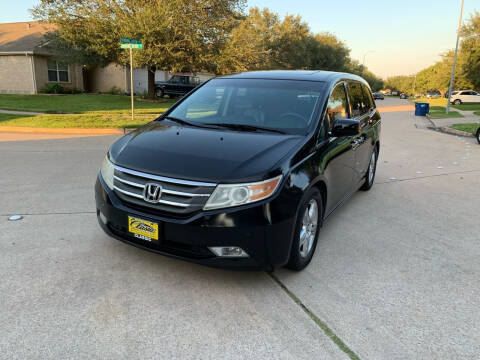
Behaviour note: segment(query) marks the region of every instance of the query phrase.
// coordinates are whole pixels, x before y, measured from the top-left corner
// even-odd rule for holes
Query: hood
[[[179,125],[168,121],[154,121],[118,140],[110,149],[110,158],[116,165],[148,173],[183,179],[214,182],[230,182],[258,180],[263,179],[273,167],[297,145],[301,142],[304,136],[279,134],[259,132],[243,132],[237,131],[200,128]]]

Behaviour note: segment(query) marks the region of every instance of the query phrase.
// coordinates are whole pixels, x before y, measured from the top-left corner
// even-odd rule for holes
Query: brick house
[[[37,94],[47,83],[59,83],[65,88],[72,88],[84,90],[83,72],[82,66],[71,64],[61,64],[52,59],[51,54],[44,48],[45,42],[44,34],[54,29],[53,25],[35,22],[0,23],[0,93]]]
[[[116,92],[122,94],[130,93],[130,71],[128,66],[111,63],[103,68],[99,66],[87,69],[84,65],[58,63],[45,47],[46,43],[45,34],[55,29],[55,25],[37,22],[0,23],[0,93],[31,94],[38,94],[48,83],[58,83],[65,88],[98,93]],[[134,85],[134,93],[139,94],[147,91],[148,70],[144,68],[136,68],[133,73]],[[165,71],[156,70],[155,81],[167,81],[173,74]],[[203,73],[197,74],[202,81],[212,78],[215,74]]]

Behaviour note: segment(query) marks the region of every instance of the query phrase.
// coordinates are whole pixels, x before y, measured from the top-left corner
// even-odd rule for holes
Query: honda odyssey
[[[116,239],[143,249],[208,265],[235,268],[272,269],[283,266],[299,271],[309,264],[315,251],[322,221],[359,189],[368,190],[373,186],[380,145],[380,119],[368,83],[360,77],[352,74],[321,71],[266,71],[236,74],[213,79],[194,89],[157,119],[119,139],[109,149],[98,176],[95,188],[98,221],[105,232]]]

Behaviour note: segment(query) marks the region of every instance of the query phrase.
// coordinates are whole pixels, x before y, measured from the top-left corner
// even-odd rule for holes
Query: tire
[[[321,194],[318,189],[313,187],[305,194],[302,200],[297,217],[289,262],[284,267],[297,271],[304,269],[310,262],[314,254],[318,240],[318,236],[323,220],[323,203]]]
[[[158,88],[156,89],[155,90],[155,96],[158,98],[163,98],[164,94],[164,93],[163,89],[159,88]]]
[[[378,158],[377,151],[376,147],[375,147],[371,155],[369,165],[367,169],[365,181],[360,190],[365,191],[367,191],[371,189],[374,183],[375,176],[376,172],[376,167]]]
[[[479,127],[476,133],[476,138],[478,143],[480,144],[480,127]]]
[[[453,101],[453,104],[458,105],[459,105],[463,102],[459,99],[457,99]]]

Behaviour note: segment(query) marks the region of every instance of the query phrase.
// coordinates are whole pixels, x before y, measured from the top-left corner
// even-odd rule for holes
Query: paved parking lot
[[[109,145],[116,137],[63,138],[0,142],[0,359],[117,358],[342,359],[351,357],[363,359],[477,358],[480,351],[480,224],[478,220],[480,197],[480,147],[473,138],[466,139],[427,130],[423,119],[414,117],[410,111],[384,112],[382,140],[376,183],[370,192],[357,194],[327,220],[321,232],[317,251],[309,267],[300,273],[279,269],[272,276],[262,272],[236,272],[209,268],[152,254],[121,243],[104,235],[96,222],[93,189],[96,174]],[[379,106],[403,106],[408,102],[386,98]],[[6,221],[9,214],[23,214],[25,219],[15,222]]]

